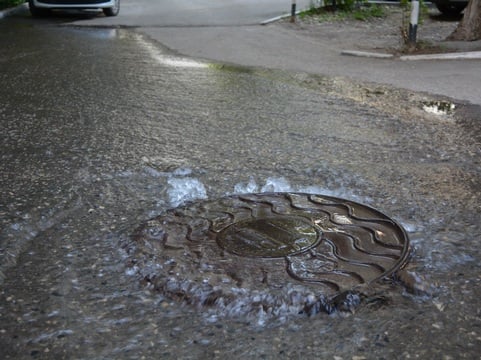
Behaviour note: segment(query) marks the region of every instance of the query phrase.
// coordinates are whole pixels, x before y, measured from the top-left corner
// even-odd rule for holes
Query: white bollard
[[[409,34],[408,41],[409,39],[409,44],[414,45],[416,44],[417,30],[418,23],[419,17],[419,1],[417,0],[412,0],[411,3],[411,15],[409,27]]]

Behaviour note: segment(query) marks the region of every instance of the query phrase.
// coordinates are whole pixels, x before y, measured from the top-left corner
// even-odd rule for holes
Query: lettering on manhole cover
[[[274,314],[297,313],[312,305],[372,283],[393,273],[405,264],[409,251],[409,241],[406,233],[395,221],[373,208],[347,200],[327,196],[297,193],[263,193],[231,196],[212,201],[200,202],[169,210],[163,214],[146,222],[134,234],[134,263],[147,283],[170,298],[198,306],[208,306],[228,315],[264,311]]]
[[[250,257],[284,257],[293,255],[304,252],[318,244],[320,240],[320,229],[313,223],[305,218],[293,216],[273,216],[275,217],[258,218],[250,220],[236,222],[219,232],[217,236],[217,241],[220,247],[236,255]]]

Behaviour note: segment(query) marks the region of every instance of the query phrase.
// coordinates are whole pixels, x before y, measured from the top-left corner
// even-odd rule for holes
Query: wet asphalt
[[[328,358],[332,359],[431,358],[477,358],[481,347],[480,270],[481,139],[477,108],[458,104],[456,113],[449,115],[430,115],[422,108],[431,98],[386,87],[347,82],[305,74],[220,65],[176,56],[137,32],[126,29],[94,29],[58,26],[64,19],[33,20],[23,16],[0,21],[0,115],[1,139],[0,188],[0,346],[4,359],[53,358],[105,359],[152,358]],[[125,249],[131,245],[131,234],[143,221],[187,200],[212,199],[229,194],[256,191],[308,191],[343,197],[379,208],[401,223],[409,233],[414,251],[410,269],[424,278],[417,294],[411,294],[401,285],[388,280],[372,291],[388,301],[367,303],[354,314],[296,316],[280,319],[266,313],[228,317],[176,303],[161,293],[151,293],[130,266],[131,259]]]

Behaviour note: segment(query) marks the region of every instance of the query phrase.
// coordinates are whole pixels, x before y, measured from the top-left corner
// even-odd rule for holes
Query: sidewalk
[[[403,51],[404,45],[400,29],[405,27],[409,17],[408,11],[403,11],[400,7],[392,5],[385,8],[386,16],[381,18],[373,18],[365,21],[353,20],[345,20],[319,23],[316,17],[303,18],[298,16],[296,25],[288,24],[286,19],[280,21],[295,31],[306,32],[316,37],[322,42],[324,37],[330,40],[336,38],[341,49],[340,53],[346,55],[379,58],[397,58],[404,60],[481,59],[481,41],[468,42],[450,41],[444,41],[455,29],[460,19],[449,19],[442,15],[435,9],[430,9],[428,15],[423,16],[417,33],[418,49],[412,53]]]

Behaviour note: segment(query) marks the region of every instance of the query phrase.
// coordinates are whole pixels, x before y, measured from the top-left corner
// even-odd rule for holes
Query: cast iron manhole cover
[[[357,289],[392,274],[405,264],[409,251],[409,240],[403,228],[390,218],[373,208],[343,199],[326,196],[300,193],[263,193],[231,196],[214,201],[198,202],[174,209],[148,221],[137,230],[134,236],[136,247],[135,262],[145,280],[167,297],[199,306],[209,306],[225,312],[237,314],[261,310],[273,313],[298,313],[311,304]]]

